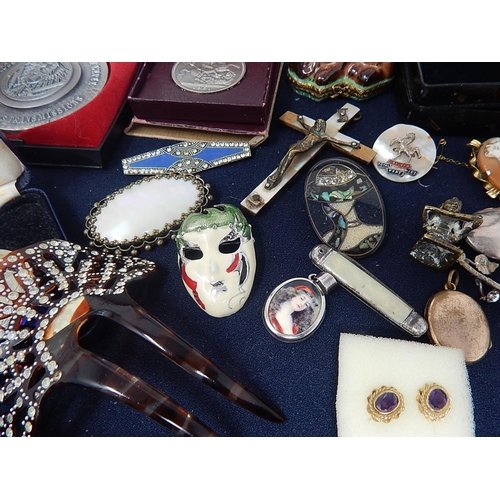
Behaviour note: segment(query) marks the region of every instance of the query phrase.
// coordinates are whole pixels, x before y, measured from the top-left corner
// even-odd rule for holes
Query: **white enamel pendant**
[[[373,147],[376,152],[373,164],[378,172],[385,178],[395,182],[402,183],[418,180],[430,171],[436,158],[436,146],[433,140],[426,131],[416,126],[404,124],[398,124],[384,131],[376,140]]]
[[[216,317],[224,317],[234,314],[243,307],[252,289],[256,266],[254,242],[250,226],[240,210],[232,205],[221,204],[190,215],[184,221],[180,227],[176,238],[181,276],[186,289],[197,305],[210,315]]]

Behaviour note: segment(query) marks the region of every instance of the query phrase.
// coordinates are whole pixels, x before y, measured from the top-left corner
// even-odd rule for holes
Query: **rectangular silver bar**
[[[311,261],[320,269],[333,275],[338,282],[349,291],[389,321],[415,337],[421,337],[428,329],[428,325],[425,319],[390,289],[352,259],[324,244],[320,244],[313,248],[310,254]]]

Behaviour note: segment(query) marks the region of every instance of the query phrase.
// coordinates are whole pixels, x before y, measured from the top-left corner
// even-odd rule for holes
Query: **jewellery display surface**
[[[170,139],[156,131],[147,137],[122,132],[132,118],[120,120],[115,142],[106,143],[99,168],[69,168],[49,163],[54,147],[63,158],[67,144],[35,149],[40,161],[32,164],[18,147],[29,134],[55,139],[54,129],[67,125],[67,134],[82,144],[90,134],[71,125],[87,119],[110,132],[106,119],[117,114],[111,82],[126,75],[109,62],[107,85],[83,108],[61,120],[18,133],[3,133],[26,168],[19,181],[10,178],[5,187],[7,198],[0,210],[0,369],[0,433],[41,437],[217,435],[225,437],[444,436],[498,436],[500,420],[495,404],[500,396],[499,344],[496,339],[500,316],[499,200],[490,198],[469,167],[471,137],[483,144],[496,133],[477,130],[454,136],[404,117],[392,87],[364,101],[342,96],[318,101],[296,92],[289,83],[285,62],[277,85],[268,75],[273,63],[247,63],[244,78],[230,89],[204,94],[181,89],[171,78],[172,63],[136,63],[127,70],[128,89],[119,96],[124,109],[134,114],[129,97],[154,119],[170,109],[179,125]],[[438,155],[428,173],[413,182],[391,182],[373,167],[375,139],[396,124],[421,125],[439,148],[444,136],[452,165]],[[265,139],[257,143],[252,133],[228,137],[225,133],[191,127],[204,103],[217,103],[216,123],[253,111],[266,88],[277,98],[263,100],[270,114]],[[46,194],[63,235],[37,229],[36,209],[21,213],[8,195],[39,190]],[[325,135],[336,140],[321,142],[287,160],[288,151],[311,133],[320,118],[326,122]],[[372,399],[371,408],[386,415],[402,401],[399,416],[386,423],[374,420],[367,409],[372,392],[383,387],[391,390]],[[396,141],[390,148],[392,159],[416,170],[418,156],[394,158],[404,145]],[[245,104],[250,81],[270,82],[250,90],[253,103]],[[343,332],[351,332],[349,352],[342,350]],[[0,156],[0,180],[11,165]],[[416,138],[408,147],[423,151]],[[213,364],[207,365],[185,342]],[[449,408],[444,418],[435,419],[445,407]],[[222,383],[218,391],[205,386]]]
[[[224,165],[251,156],[250,145],[246,142],[210,141],[212,142],[183,142],[163,147],[157,150],[136,155],[122,160],[123,171],[127,175],[153,175],[167,171],[184,172],[194,174],[212,168]]]
[[[404,124],[398,124],[383,132],[376,140],[373,147],[376,152],[373,164],[378,172],[384,177],[394,182],[403,183],[418,180],[430,171],[436,158],[436,146],[430,135],[424,130],[416,126]]]
[[[244,78],[246,70],[245,62],[179,62],[174,64],[171,73],[173,81],[181,88],[187,91],[197,93],[212,93],[224,91],[236,85]]]
[[[168,173],[143,178],[109,195],[100,202],[96,203],[86,219],[86,233],[94,246],[114,250],[137,252],[141,248],[149,249],[154,245],[161,245],[179,226],[186,216],[203,208],[211,198],[209,194],[209,186],[200,178],[190,174]]]
[[[0,129],[7,131],[18,131],[25,130],[57,120],[74,112],[86,105],[100,92],[106,83],[108,75],[108,68],[106,63],[98,62],[89,63],[83,62],[47,62],[41,63],[33,62],[0,64]]]

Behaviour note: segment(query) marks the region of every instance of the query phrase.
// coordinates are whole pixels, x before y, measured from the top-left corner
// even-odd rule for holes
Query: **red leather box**
[[[20,153],[27,164],[33,165],[71,166],[101,168],[111,153],[117,140],[132,117],[127,98],[142,63],[135,62],[117,63],[111,62],[108,65],[108,79],[105,86],[95,98],[79,110],[55,121],[19,132],[4,132]]]
[[[135,121],[144,124],[228,132],[232,133],[251,134],[265,133],[272,111],[282,64],[266,62],[246,63],[246,72],[241,81],[233,87],[214,93],[197,93],[184,90],[176,84],[172,77],[173,62],[144,63],[129,97],[129,101],[133,112]]]

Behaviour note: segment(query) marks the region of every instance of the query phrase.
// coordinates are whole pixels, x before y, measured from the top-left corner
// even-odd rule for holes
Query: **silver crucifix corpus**
[[[317,144],[322,143],[328,143],[335,144],[339,146],[346,146],[355,149],[360,149],[360,144],[357,140],[343,141],[330,136],[326,133],[327,123],[324,119],[317,119],[312,126],[308,125],[305,121],[303,116],[301,115],[296,119],[308,133],[304,138],[291,145],[288,151],[281,161],[278,167],[268,178],[264,186],[267,191],[274,188],[282,179],[285,172],[289,167],[293,160],[296,156],[309,150]]]
[[[340,129],[360,112],[359,108],[350,104],[346,104],[327,120],[314,120],[304,116],[300,117],[292,112],[286,112],[280,118],[281,122],[297,131],[307,134],[305,138],[292,145],[276,170],[274,171],[251,192],[240,204],[243,208],[255,215],[295,176],[297,172],[319,152],[325,144],[329,144],[335,148],[352,157],[367,163],[371,162],[375,154],[373,150],[361,144],[357,141],[341,133]]]

